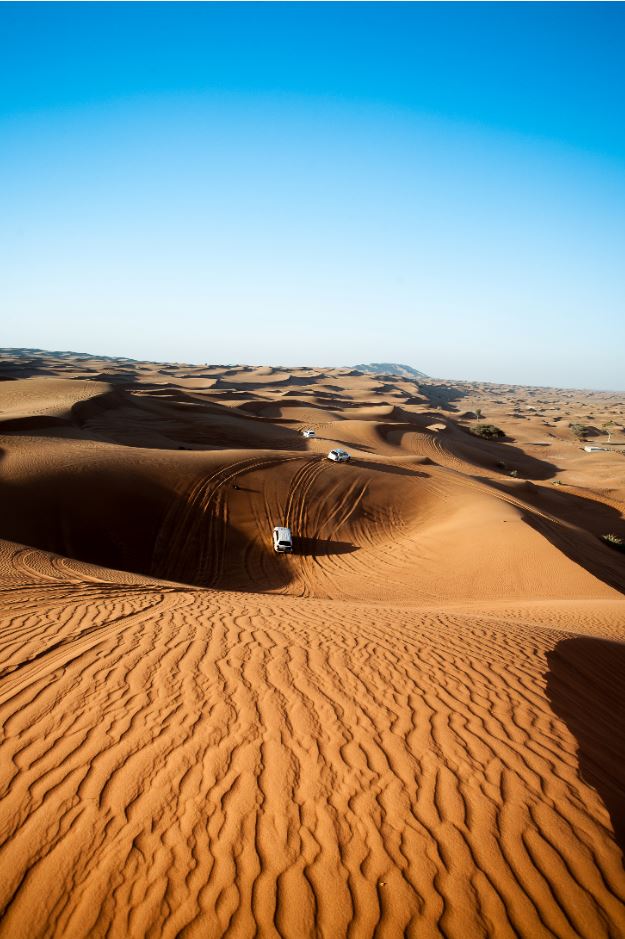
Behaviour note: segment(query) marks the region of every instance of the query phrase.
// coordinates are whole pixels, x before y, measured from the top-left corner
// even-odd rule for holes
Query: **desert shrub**
[[[509,472],[509,476],[516,478],[519,476],[518,470],[514,469]]]
[[[616,549],[617,550],[625,552],[625,539],[622,538],[613,533],[601,535],[601,538],[607,545]]]
[[[592,428],[586,425],[579,423],[570,423],[569,427],[574,435],[579,439],[584,439],[588,434],[592,432]]]
[[[496,439],[504,437],[505,435],[504,431],[492,424],[478,424],[469,428],[470,432],[474,435],[486,439]]]

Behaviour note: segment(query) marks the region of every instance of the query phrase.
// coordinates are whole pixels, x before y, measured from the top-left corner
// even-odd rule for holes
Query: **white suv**
[[[346,451],[339,448],[334,449],[330,450],[327,457],[329,460],[341,463],[344,462],[348,462],[351,458],[350,454]]]
[[[276,526],[273,530],[273,541],[274,551],[277,553],[292,553],[293,547],[291,532],[289,528]]]
[[[302,436],[306,438],[314,438],[316,435],[314,430],[312,429],[307,429],[302,431]]]

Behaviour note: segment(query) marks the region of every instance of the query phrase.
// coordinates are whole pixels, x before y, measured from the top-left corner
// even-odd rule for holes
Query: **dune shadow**
[[[326,556],[352,553],[358,550],[357,546],[348,542],[326,539],[302,536],[293,537],[294,553],[304,556]]]
[[[47,377],[50,373],[46,369],[40,368],[30,368],[27,367],[11,370],[4,368],[0,371],[0,381],[12,381],[25,378],[40,377]]]
[[[591,637],[576,637],[561,640],[547,656],[548,669],[546,690],[553,712],[563,720],[577,741],[580,774],[583,780],[597,791],[609,813],[616,841],[621,851],[625,853],[625,644]]]
[[[55,430],[71,428],[73,424],[69,420],[59,417],[44,415],[35,415],[27,417],[11,418],[4,420],[0,420],[0,433],[7,434],[23,432],[28,435],[32,432],[54,429]]]
[[[232,524],[213,514],[199,514],[189,520],[183,531],[178,528],[176,516],[164,519],[154,543],[154,549],[149,570],[151,576],[197,587],[242,592],[262,592],[286,587],[293,577],[293,571],[283,564],[284,555],[275,554],[270,537],[265,540],[252,540]]]
[[[534,456],[512,443],[513,439],[507,435],[497,439],[484,438],[471,432],[471,429],[452,420],[449,427],[452,432],[451,439],[454,452],[469,462],[498,469],[504,473],[515,471],[524,478],[534,480],[545,480],[553,478],[562,468],[547,460]]]
[[[505,474],[516,471],[519,476],[530,480],[543,481],[551,479],[561,471],[561,467],[549,461],[534,456],[504,440],[500,442],[480,441],[484,446],[482,452],[484,457],[482,464],[496,469]]]
[[[47,377],[51,374],[49,368],[34,362],[26,363],[20,363],[2,362],[0,365],[0,381],[9,381],[35,377]]]
[[[429,478],[429,474],[423,472],[418,470],[403,466],[390,463],[385,463],[368,460],[360,460],[351,458],[350,465],[365,469],[369,469],[387,474],[425,478]]]
[[[566,491],[536,486],[529,482],[511,487],[504,482],[487,477],[475,476],[477,480],[505,495],[513,493],[527,503],[527,508],[521,511],[523,520],[571,560],[617,591],[625,593],[625,559],[622,554],[605,544],[600,536],[609,532],[625,538],[625,522],[618,511],[610,506]]]
[[[397,408],[396,420],[376,426],[376,432],[386,442],[392,442],[401,447],[404,435],[412,433],[428,434],[433,437],[430,427],[434,424],[445,423],[445,429],[435,434],[443,449],[447,450],[449,454],[477,467],[499,469],[502,473],[516,470],[519,475],[527,479],[541,480],[550,479],[561,470],[558,466],[546,460],[535,457],[510,443],[510,438],[485,439],[470,433],[468,429],[451,418],[436,412],[424,412],[416,414]]]
[[[418,387],[419,391],[427,400],[428,404],[446,411],[450,412],[459,411],[455,403],[456,402],[467,396],[468,392],[459,388],[455,388],[447,385],[432,385],[418,381]],[[418,399],[414,399],[414,403],[422,403]],[[409,400],[405,403],[412,403]]]
[[[316,436],[316,441],[323,441],[331,444],[330,450],[331,449],[338,445],[335,443],[335,439],[320,436]],[[365,445],[361,443],[358,443],[357,448],[359,451],[372,452],[376,452],[374,448],[368,445]],[[350,446],[349,444],[345,444],[346,447]]]
[[[129,381],[125,377],[109,390],[75,402],[64,416],[37,415],[0,419],[0,431],[16,436],[63,437],[111,443],[127,448],[170,450],[272,449],[283,451],[307,451],[307,443],[291,419],[267,420],[252,414],[245,413],[170,384],[164,387]]]
[[[538,481],[551,479],[562,469],[556,465],[546,460],[540,459],[509,443],[510,438],[505,438],[495,441],[482,439],[467,432],[468,441],[463,441],[457,434],[454,438],[455,452],[463,457],[469,462],[498,470],[503,473],[515,472],[523,478]]]
[[[206,450],[238,448],[301,451],[307,450],[306,441],[297,430],[283,422],[269,422],[250,414],[244,414],[211,400],[198,400],[193,394],[173,388],[165,394],[162,389],[153,390],[150,394],[143,394],[144,386],[136,386],[142,390],[141,395],[133,395],[131,386],[118,386],[112,390],[73,405],[71,409],[71,418],[77,432],[84,438],[111,441],[123,446],[153,449]]]
[[[113,571],[121,571],[193,587],[258,592],[287,586],[294,573],[282,564],[273,551],[270,537],[253,539],[215,511],[204,511],[201,506],[189,506],[185,498],[161,481],[128,468],[108,469],[95,466],[85,470],[78,479],[62,472],[51,472],[33,479],[9,482],[0,480],[0,500],[4,506],[0,518],[0,537],[5,540]],[[316,553],[324,553],[324,543]]]

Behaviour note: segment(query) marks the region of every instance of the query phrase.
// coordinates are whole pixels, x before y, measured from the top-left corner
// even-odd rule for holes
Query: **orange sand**
[[[615,394],[419,381],[338,370],[187,366],[51,356],[0,356],[0,695],[0,937],[419,937],[621,937],[625,929],[625,555],[600,541],[603,533],[625,536],[625,399]],[[613,419],[611,452],[585,453],[567,425],[577,421],[598,429],[590,442],[609,446],[601,425]],[[480,440],[468,433],[476,408],[507,433],[503,441]],[[274,524],[292,527],[297,553],[278,557],[270,549]],[[353,462],[337,466],[323,458],[332,445],[350,450]],[[306,441],[299,432],[309,425],[318,435]]]

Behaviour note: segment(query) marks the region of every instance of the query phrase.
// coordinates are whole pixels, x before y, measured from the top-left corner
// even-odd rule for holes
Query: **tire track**
[[[208,476],[197,479],[187,491],[175,499],[159,531],[154,550],[152,568],[154,575],[209,586],[217,584],[220,580],[227,543],[228,529],[226,490],[236,479],[259,469],[270,468],[297,458],[287,457],[243,460],[223,468]]]

